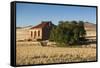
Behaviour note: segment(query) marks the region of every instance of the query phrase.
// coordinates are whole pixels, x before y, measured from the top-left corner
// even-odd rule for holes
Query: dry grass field
[[[37,64],[41,64],[56,63],[62,63],[73,62],[88,61],[95,61],[96,59],[96,48],[84,48],[86,47],[82,48],[78,47],[73,48],[69,47],[50,47],[44,46],[46,47],[30,44],[26,44],[22,43],[24,44],[21,43],[21,45],[18,41],[17,43],[16,48],[16,64],[19,65],[24,65]]]

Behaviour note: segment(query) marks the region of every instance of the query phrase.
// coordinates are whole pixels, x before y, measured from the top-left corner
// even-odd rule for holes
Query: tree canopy
[[[59,21],[59,24],[57,26],[53,27],[51,31],[49,40],[62,44],[69,44],[67,45],[73,44],[77,44],[78,43],[80,38],[84,38],[84,37],[86,33],[86,32],[84,28],[84,22],[82,21],[76,22],[78,21]]]

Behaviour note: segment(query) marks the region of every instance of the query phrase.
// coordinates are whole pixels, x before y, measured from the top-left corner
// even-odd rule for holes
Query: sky
[[[56,26],[57,25],[59,21],[74,21],[72,20],[81,21],[79,20],[86,22],[90,22],[95,24],[96,22],[96,8],[94,7],[89,7],[71,6],[55,5],[51,5],[39,4],[23,3],[17,3],[16,6],[16,23],[17,27],[21,26],[25,26],[34,25],[34,26],[40,23],[42,22],[40,21],[52,21],[52,24],[53,22]]]

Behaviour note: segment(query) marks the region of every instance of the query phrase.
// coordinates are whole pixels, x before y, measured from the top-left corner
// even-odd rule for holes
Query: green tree
[[[86,32],[84,26],[84,22],[83,21],[79,21],[79,25],[80,37],[84,37],[86,34]]]
[[[51,40],[61,44],[70,44],[68,45],[73,44],[77,44],[79,41],[79,39],[84,37],[86,33],[85,34],[84,23],[83,21],[76,22],[78,21],[69,21],[71,22],[67,21],[59,21],[59,24],[51,30],[50,39],[48,40]]]

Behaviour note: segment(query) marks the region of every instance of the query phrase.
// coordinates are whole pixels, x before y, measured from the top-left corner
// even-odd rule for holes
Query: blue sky
[[[81,20],[86,22],[87,21],[92,23],[96,23],[96,8],[94,7],[87,7],[71,6],[51,5],[36,4],[22,3],[17,3],[16,6],[16,25],[19,26],[25,26],[32,25],[36,25],[40,23],[42,22],[40,21],[53,21],[51,22],[57,25],[59,21],[63,21],[61,20],[66,21],[66,20],[70,21],[74,20],[79,21]]]

